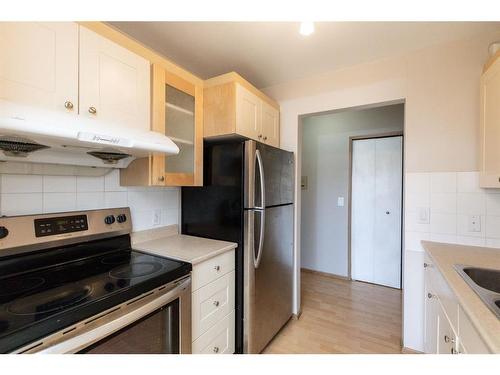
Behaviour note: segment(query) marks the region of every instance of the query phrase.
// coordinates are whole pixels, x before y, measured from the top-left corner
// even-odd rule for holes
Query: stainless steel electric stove
[[[191,348],[190,264],[144,253],[133,249],[130,236],[132,227],[129,208],[112,209],[0,218],[0,353],[46,352],[55,353],[189,353]]]

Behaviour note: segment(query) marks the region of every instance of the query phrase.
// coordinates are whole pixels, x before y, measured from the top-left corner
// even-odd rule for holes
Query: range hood
[[[80,166],[111,168],[125,168],[136,158],[145,157],[155,153],[173,155],[179,153],[179,148],[170,138],[158,132],[138,130],[77,115],[73,113],[62,113],[21,105],[0,99],[0,161],[31,163],[58,164]]]

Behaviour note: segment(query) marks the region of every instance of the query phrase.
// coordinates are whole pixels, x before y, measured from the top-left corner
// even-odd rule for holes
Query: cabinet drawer
[[[446,313],[453,327],[458,327],[458,301],[438,269],[434,265],[431,258],[425,253],[425,263],[427,264],[426,271],[426,278],[428,278],[428,287],[430,288],[431,292],[436,294]]]
[[[235,312],[233,310],[225,317],[192,343],[192,354],[233,354],[235,349],[234,347],[235,337]]]
[[[232,311],[235,307],[235,272],[233,271],[209,284],[193,292],[192,297],[192,335],[194,340],[204,333],[216,323]]]
[[[489,349],[480,337],[476,330],[470,321],[463,309],[459,306],[459,331],[460,343],[465,353],[472,354],[483,354],[490,353]]]
[[[457,354],[457,336],[452,326],[452,325],[441,306],[439,306],[438,309],[438,354]]]
[[[206,285],[227,273],[233,271],[235,268],[235,256],[234,251],[229,251],[227,252],[193,266],[192,277],[192,290],[194,291]]]

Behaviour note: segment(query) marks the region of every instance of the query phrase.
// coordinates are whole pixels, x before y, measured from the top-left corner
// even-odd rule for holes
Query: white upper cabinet
[[[111,122],[120,126],[146,130],[150,130],[150,64],[147,60],[84,27],[80,26],[80,114],[89,117]]]
[[[28,22],[0,22],[0,99],[39,107],[52,110],[77,112],[78,106],[78,24],[69,22],[40,23]]]

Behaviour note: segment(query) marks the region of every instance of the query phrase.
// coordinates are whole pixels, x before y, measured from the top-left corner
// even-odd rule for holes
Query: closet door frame
[[[353,136],[349,137],[349,177],[348,179],[349,183],[348,192],[348,279],[352,281],[352,250],[351,246],[352,224],[352,183],[353,161],[353,142],[359,140],[365,140],[396,137],[401,137],[402,145],[401,153],[402,161],[402,185],[401,197],[402,201],[401,208],[401,256],[400,289],[403,289],[403,266],[404,262],[403,255],[404,227],[404,185],[405,175],[404,171],[405,161],[404,157],[405,153],[404,144],[405,146],[404,137],[404,131],[396,131],[394,132],[389,132],[377,134],[373,134],[364,136]]]

